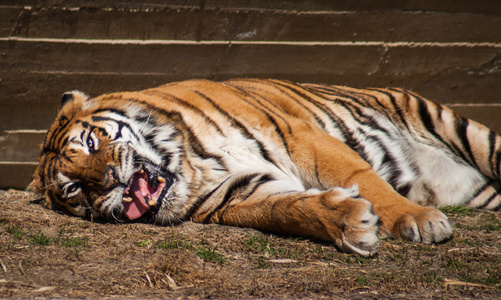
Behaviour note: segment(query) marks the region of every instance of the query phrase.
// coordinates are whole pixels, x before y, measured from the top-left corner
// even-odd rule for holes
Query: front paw
[[[414,242],[420,242],[428,244],[441,242],[450,238],[452,234],[453,227],[450,221],[443,213],[436,209],[430,209],[413,216],[409,214],[402,215],[395,223],[392,230],[392,236],[397,239],[401,239],[410,240]]]
[[[358,254],[362,256],[372,256],[377,253],[378,248],[380,244],[380,240],[378,236],[379,226],[379,217],[374,214],[372,204],[368,201],[359,197],[358,199],[346,199],[341,204],[342,210],[344,210],[341,228],[342,230],[341,235],[334,239],[334,240],[339,249],[345,252]]]

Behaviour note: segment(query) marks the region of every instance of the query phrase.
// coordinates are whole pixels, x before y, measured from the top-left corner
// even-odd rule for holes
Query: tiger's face
[[[175,208],[183,205],[183,186],[181,166],[179,162],[180,144],[176,140],[175,127],[158,124],[158,117],[145,112],[140,105],[114,106],[117,100],[97,101],[77,91],[63,95],[63,107],[44,141],[40,162],[30,188],[44,196],[47,206],[78,216],[91,217],[103,217],[119,221],[144,220],[160,223],[175,223],[180,217]],[[163,134],[150,135],[157,131]],[[155,144],[159,139],[165,142]],[[158,154],[167,152],[168,156]]]

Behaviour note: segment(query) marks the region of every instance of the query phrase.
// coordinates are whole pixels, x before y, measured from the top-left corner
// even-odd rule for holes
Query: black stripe
[[[211,212],[205,217],[202,223],[208,223],[215,213],[221,209],[238,195],[241,200],[244,200],[251,195],[256,191],[258,187],[267,182],[273,180],[271,176],[267,174],[249,174],[235,179],[230,185],[227,189],[225,194],[222,200],[218,206]],[[248,188],[252,181],[259,176],[261,177],[256,181],[250,190],[245,191],[246,188]]]
[[[465,205],[467,205],[469,204],[484,192],[487,188],[492,187],[495,191],[494,195],[498,195],[501,191],[501,182],[494,180],[492,180],[486,183],[476,191],[474,195],[466,202],[465,201]],[[484,207],[489,204],[488,203],[483,206]],[[492,198],[492,195],[491,197],[488,198]]]
[[[408,125],[407,120],[404,114],[404,112],[401,105],[400,105],[392,94],[384,90],[380,89],[373,89],[387,96],[390,100],[397,113],[398,117],[399,118],[401,122],[407,130],[407,131],[411,132]],[[410,98],[409,93],[396,89],[389,89],[389,90],[400,93],[400,94],[404,96],[405,98],[406,103],[410,103]],[[377,98],[378,97],[375,97],[377,102],[381,107],[385,108],[385,106],[381,104]],[[391,120],[391,116],[387,116],[390,118]]]
[[[412,187],[412,184],[407,183],[401,186],[396,188],[396,191],[401,195],[405,197],[407,197],[407,196],[410,191]]]
[[[54,158],[49,160],[48,164],[46,167],[47,173],[45,177],[49,178],[48,179],[47,181],[51,183],[49,184],[52,184],[57,175],[56,167],[54,165],[56,164],[56,160],[59,160],[57,156],[54,156]],[[45,188],[47,187],[46,185]],[[45,183],[47,183],[46,181]]]
[[[472,195],[471,199],[466,202],[465,205],[469,204],[470,203],[476,198],[486,189],[493,183],[494,183],[494,180],[493,180],[486,183],[481,187]]]
[[[70,119],[69,119],[65,116],[61,116],[58,121],[59,125],[59,126],[55,128],[48,140],[44,143],[44,147],[43,152],[55,152],[56,148],[56,146],[61,138],[65,136],[64,135],[59,133],[63,132],[70,123]],[[47,136],[47,138],[49,133],[48,131]]]
[[[486,199],[484,203],[482,205],[475,207],[478,209],[482,209],[488,206],[493,199],[498,196],[498,193],[493,193],[490,197]]]
[[[92,121],[95,122],[110,121],[115,122],[118,126],[119,127],[115,137],[115,140],[122,137],[122,131],[124,127],[128,128],[131,133],[137,141],[141,141],[141,139],[132,128],[131,125],[123,121],[117,120],[113,118],[109,117],[99,116],[92,116]],[[111,109],[109,112],[113,112]],[[100,129],[104,130],[104,127]]]
[[[207,152],[198,138],[193,132],[190,126],[187,125],[184,121],[182,114],[178,112],[173,112],[161,111],[161,114],[170,119],[174,124],[178,124],[184,128],[181,131],[185,132],[187,136],[187,140],[185,144],[190,147],[194,154],[204,159],[212,159],[216,160],[218,164],[226,168],[221,156],[211,153]]]
[[[155,94],[160,95],[164,97],[166,96],[171,100],[172,100],[183,107],[193,111],[194,112],[205,119],[207,123],[211,125],[215,128],[217,132],[224,136],[223,131],[216,122],[212,119],[203,111],[197,107],[181,98],[175,96],[164,91],[153,91],[149,90],[146,94]]]
[[[500,173],[501,175],[501,151],[497,153],[496,157],[496,161],[498,164],[497,171],[498,169],[498,177]]]
[[[275,161],[271,157],[269,152],[261,141],[260,141],[253,135],[249,132],[245,126],[236,119],[232,117],[224,110],[219,106],[211,99],[200,91],[195,91],[196,95],[197,94],[208,102],[232,124],[232,126],[239,128],[243,136],[249,139],[253,140],[257,143],[261,156],[266,160],[276,165]]]
[[[450,144],[444,141],[442,137],[436,132],[434,123],[428,110],[427,102],[423,99],[415,95],[415,99],[417,100],[418,104],[418,112],[420,116],[422,122],[427,131],[431,133],[434,137],[444,145],[453,153],[465,161],[468,161],[461,150],[456,146],[454,144]]]
[[[361,93],[355,93],[353,92],[338,86],[316,85],[312,87],[319,92],[324,95],[324,99],[332,101],[346,100],[341,98],[346,98],[352,102],[363,106],[367,106],[364,100],[360,98]],[[326,97],[326,95],[334,96],[337,99],[333,99],[329,97]],[[309,88],[313,86],[308,86]]]
[[[125,118],[129,118],[125,111],[121,110],[122,109],[112,108],[101,108],[92,112],[92,116],[93,115],[105,112],[106,113],[112,112],[112,113],[120,116]],[[124,100],[127,101],[129,100]]]
[[[273,81],[268,82],[283,94],[287,96],[287,97],[295,102],[308,112],[315,120],[319,124],[321,128],[326,129],[326,124],[310,109],[306,106],[300,101],[293,97],[287,94],[282,88],[284,88],[288,91],[293,93],[300,98],[306,100],[310,103],[317,107],[320,111],[324,112],[324,110],[319,106],[317,101],[316,101],[299,90],[300,87],[296,86],[290,86],[285,84],[285,82]]]
[[[340,88],[329,86],[330,87],[323,86],[323,88],[334,93],[338,97],[345,97],[352,101],[339,101],[343,99],[335,99],[336,104],[345,108],[357,122],[369,126],[373,128],[378,129],[388,135],[385,129],[377,125],[377,124],[373,118],[363,114],[361,110],[356,105],[357,103],[367,108],[366,103],[364,103],[358,98],[359,94],[349,93],[353,96],[340,92]],[[306,96],[312,105],[314,105],[327,116],[335,127],[337,127],[341,132],[345,141],[344,143],[359,154],[364,160],[370,163],[364,147],[359,141],[353,138],[354,133],[347,127],[345,122],[340,118],[330,109],[326,109],[324,104]],[[350,91],[342,90],[346,93]],[[322,98],[326,101],[330,99]],[[365,123],[362,119],[366,119]],[[367,132],[363,134],[367,136]],[[310,113],[314,113],[310,111]]]
[[[465,118],[457,116],[455,122],[455,128],[459,138],[460,138],[464,151],[468,155],[470,159],[470,163],[477,169],[479,169],[477,164],[473,153],[472,153],[468,137],[467,136],[467,129],[469,125],[469,120]]]
[[[48,173],[49,169],[50,171],[50,166],[52,160],[54,160],[49,158],[55,156],[52,154],[45,154],[43,161],[39,165],[45,167],[39,169],[40,182],[43,186],[41,187],[44,189],[47,187],[43,185],[46,183],[46,169]]]
[[[192,215],[209,199],[225,182],[230,178],[228,178],[222,182],[214,189],[208,193],[197,198],[197,200],[192,204],[190,208],[187,212],[182,219],[186,220],[192,217]]]
[[[245,96],[249,97],[256,101],[261,107],[259,107],[253,103],[249,101],[244,97],[239,98],[244,101],[265,115],[265,116],[275,129],[275,131],[279,136],[282,141],[282,145],[286,150],[289,154],[289,147],[286,139],[282,131],[275,118],[271,114],[279,118],[287,127],[289,135],[293,133],[289,123],[282,117],[275,112],[264,105],[258,98],[258,97],[266,101],[266,102],[276,108],[276,105],[264,98],[260,95],[253,92],[248,92],[238,87],[232,87],[234,88]]]
[[[329,119],[334,127],[338,128],[343,136],[345,142],[349,147],[357,152],[366,162],[368,158],[366,154],[362,148],[358,140],[354,139],[353,136],[354,133],[348,128],[346,124],[341,118],[336,115],[334,111],[330,109],[326,109],[324,104],[314,100],[310,98],[310,102],[314,105],[326,115]],[[353,107],[355,105],[349,102],[341,101],[345,99],[336,99],[335,102],[336,105],[342,106],[349,111],[353,117],[353,113],[349,107]],[[335,96],[340,97],[345,97],[354,102],[359,103],[355,98],[350,96],[344,95],[338,91],[334,93],[334,87],[329,86],[328,91],[333,92]],[[323,89],[327,89],[327,86],[314,86]],[[329,101],[334,101],[331,99],[323,98],[324,100]],[[314,114],[315,118],[317,116]]]
[[[144,106],[162,116],[166,118],[171,120],[173,126],[176,127],[176,125],[182,127],[182,129],[177,129],[187,134],[187,144],[196,155],[204,159],[215,159],[218,163],[220,165],[224,166],[221,156],[207,152],[200,141],[193,132],[190,126],[185,123],[181,112],[175,111],[166,111],[158,108],[148,103],[142,102],[138,100],[134,99],[129,99]]]
[[[439,140],[443,142],[442,138],[439,136],[435,129],[435,126],[431,117],[430,113],[429,113],[427,104],[424,100],[420,98],[416,98],[418,103],[418,112],[420,116],[422,122],[424,126],[427,130],[429,132]]]
[[[348,98],[351,102],[342,101],[338,101],[342,99],[337,99],[336,104],[343,107],[350,112],[351,116],[359,123],[370,127],[378,130],[389,136],[389,135],[386,129],[380,126],[372,116],[365,115],[361,110],[356,104],[358,104],[362,107],[372,109],[374,112],[374,108],[369,106],[358,97],[362,95],[373,98],[377,101],[377,98],[372,95],[369,95],[361,93],[356,94],[354,93],[349,93],[354,96],[339,92],[339,88],[336,96]],[[328,111],[324,110],[330,118],[333,123],[337,125],[345,124],[340,118],[335,115],[333,111],[329,109]],[[342,132],[350,132],[350,135],[344,135],[346,140],[354,134],[348,130],[346,126],[343,126]],[[350,92],[349,90],[344,92]]]
[[[491,167],[492,172],[494,176],[499,177],[499,172],[498,168],[499,162],[498,160],[494,158],[495,152],[496,137],[497,137],[496,133],[491,130],[490,129],[489,136],[489,159],[488,161]]]
[[[128,99],[128,101],[136,103],[144,107],[149,111],[151,110],[164,117],[171,120],[172,124],[176,127],[175,125],[181,126],[187,136],[187,146],[188,144],[196,155],[204,159],[215,159],[217,163],[225,168],[222,158],[218,155],[213,154],[206,151],[202,145],[200,141],[195,135],[190,127],[185,123],[181,113],[176,111],[166,111],[162,109],[156,107],[149,103],[143,102],[137,99]],[[140,140],[138,136],[129,128],[138,140]],[[124,122],[111,119],[109,119],[118,122]],[[178,99],[179,101],[183,102],[182,100]],[[104,119],[106,117],[99,117]],[[111,109],[108,111],[112,111]]]
[[[61,150],[60,143],[61,145],[61,140],[63,140],[68,132],[63,132],[67,130],[66,126],[67,127],[69,123],[69,122],[62,127],[64,128],[57,128],[54,133],[53,133],[49,142],[48,148],[47,150],[52,152],[56,152],[56,150]]]

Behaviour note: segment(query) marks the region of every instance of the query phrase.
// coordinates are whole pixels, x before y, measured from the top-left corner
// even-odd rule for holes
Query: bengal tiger
[[[278,80],[236,79],[222,82],[195,80],[172,83],[143,91],[114,93],[92,98],[79,91],[66,92],[62,98],[62,107],[42,144],[40,160],[30,188],[38,193],[49,208],[88,218],[102,218],[118,222],[149,222],[157,224],[174,224],[189,220],[201,223],[217,223],[330,241],[342,251],[371,256],[377,252],[381,237],[390,235],[394,238],[426,243],[437,243],[451,238],[453,226],[446,216],[436,208],[447,205],[462,205],[498,211],[501,207],[500,178],[501,138],[492,131],[474,121],[458,116],[448,108],[427,100],[412,92],[396,88],[380,89],[376,88],[362,89],[320,84],[299,84]]]

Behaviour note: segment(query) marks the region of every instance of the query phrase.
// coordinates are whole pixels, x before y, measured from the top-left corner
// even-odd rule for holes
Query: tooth
[[[142,170],[141,168],[139,171],[140,174],[143,174],[144,172],[143,168]]]
[[[157,202],[156,200],[152,198],[148,203],[149,206],[154,206],[158,203]]]
[[[166,183],[166,182],[165,178],[159,176],[157,180],[158,180],[158,182],[162,183]]]
[[[124,196],[122,200],[124,202],[128,203],[132,202],[133,199],[130,197]]]

